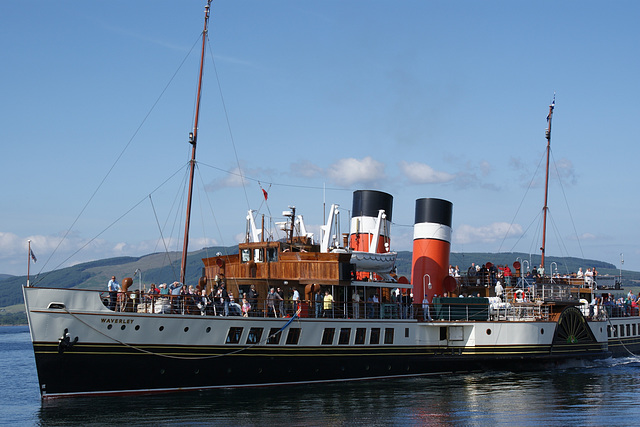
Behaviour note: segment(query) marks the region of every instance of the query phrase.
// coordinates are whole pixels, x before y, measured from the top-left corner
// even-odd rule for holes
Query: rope
[[[252,348],[258,345],[266,343],[269,339],[287,329],[289,326],[295,319],[299,319],[300,307],[288,322],[276,332],[268,336],[263,340],[245,347],[223,354],[209,356],[193,357],[177,356],[154,352],[129,344],[108,335],[84,321],[73,313],[72,313],[64,306],[64,310],[76,320],[103,336],[115,342],[124,346],[143,353],[156,356],[173,359],[188,360],[199,360],[214,359],[234,355]]]

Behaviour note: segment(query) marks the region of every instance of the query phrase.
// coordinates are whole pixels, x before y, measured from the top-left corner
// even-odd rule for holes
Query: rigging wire
[[[510,231],[514,224],[515,220],[519,213],[529,192],[532,188],[535,181],[535,177],[536,177],[544,159],[545,159],[545,155],[542,155],[531,179],[517,209],[505,234],[500,244],[497,252],[501,252],[500,251],[508,236]],[[524,235],[518,239],[518,243]],[[512,249],[513,252],[513,246]]]
[[[584,253],[581,244],[581,242],[576,229],[575,224],[564,188],[559,172],[557,168],[557,164],[553,156],[553,152],[551,152],[552,160],[553,158],[553,163],[563,196],[569,215],[578,245],[581,253],[581,256],[584,260]]]
[[[51,270],[46,273],[33,284],[33,286],[45,279],[49,274],[55,271],[94,241],[126,216],[144,202],[146,201],[148,196],[145,196],[131,207],[123,213],[116,219],[108,225],[105,228],[70,255]],[[172,174],[149,194],[153,194],[166,184],[170,180],[182,169],[182,167],[176,171]]]
[[[163,245],[164,245],[166,257],[169,261],[169,265],[173,271],[174,279],[177,277],[177,273],[175,269],[172,261],[170,255],[165,239],[162,232],[162,228],[160,225],[156,211],[155,206],[154,206],[151,194],[150,193],[149,198],[153,211],[159,231]]]
[[[90,197],[63,236],[40,269],[38,275],[43,271],[62,244],[66,239],[78,221],[113,171],[120,160],[140,131],[170,86],[198,42],[198,38],[184,58],[163,89],[160,94],[156,99],[143,119],[117,157]],[[65,260],[65,262],[82,250],[87,245],[84,245]],[[91,239],[87,244],[95,240],[99,235]],[[53,270],[58,268],[63,264],[58,264]],[[100,234],[107,230],[105,229]]]
[[[236,145],[232,130],[226,105],[223,94],[219,76],[216,65],[214,56],[211,48],[212,44],[210,41],[208,44],[209,52],[220,96],[224,113],[227,126],[236,161],[236,162],[241,180],[242,186],[244,192],[247,209],[250,209],[250,205],[244,177],[240,163]],[[206,38],[209,38],[208,33]]]
[[[269,184],[269,186],[275,186],[306,189],[320,190],[343,191],[347,191],[352,192],[356,189],[348,188],[326,187],[319,186],[305,185],[295,184],[276,182],[271,182],[241,174],[211,165],[200,161],[199,163],[204,166],[220,171],[227,174],[241,177],[245,180],[249,180],[261,184],[259,183]]]

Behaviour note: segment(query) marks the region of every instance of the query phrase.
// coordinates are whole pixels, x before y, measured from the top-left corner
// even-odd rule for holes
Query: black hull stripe
[[[396,378],[458,372],[505,370],[528,371],[548,368],[567,360],[604,358],[610,355],[607,351],[589,351],[579,346],[570,352],[527,354],[519,352],[476,354],[440,354],[428,356],[421,354],[399,355],[394,353],[380,354],[375,357],[364,358],[360,355],[337,355],[333,358],[323,354],[301,358],[276,356],[234,357],[214,360],[203,360],[177,361],[144,354],[89,354],[69,352],[63,354],[36,352],[35,356],[43,397],[112,394],[153,393],[180,390],[198,390],[234,387],[248,387],[360,380],[379,378]]]

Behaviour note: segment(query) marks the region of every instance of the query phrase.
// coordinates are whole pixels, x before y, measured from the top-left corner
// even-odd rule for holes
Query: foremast
[[[186,274],[186,269],[187,257],[189,234],[194,177],[196,162],[196,152],[201,94],[206,42],[208,31],[208,24],[210,13],[210,5],[212,0],[208,0],[205,9],[204,28],[202,34],[202,43],[198,83],[196,106],[193,130],[189,135],[189,142],[192,146],[192,152],[190,162],[189,187],[188,191],[186,215],[180,275],[180,282],[185,284]]]
[[[540,267],[544,270],[546,241],[546,227],[548,208],[548,190],[549,174],[550,152],[551,131],[552,117],[555,105],[555,94],[552,102],[549,106],[549,113],[547,117],[548,126],[546,130],[545,135],[547,141],[546,154],[546,167],[545,190],[543,213],[543,226],[542,235],[541,258]]]

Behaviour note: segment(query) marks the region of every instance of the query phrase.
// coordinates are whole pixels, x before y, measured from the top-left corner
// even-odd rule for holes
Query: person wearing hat
[[[112,276],[111,280],[108,283],[108,288],[110,300],[109,301],[109,309],[111,310],[115,310],[117,299],[118,292],[122,289],[120,285],[117,281],[115,276]]]

